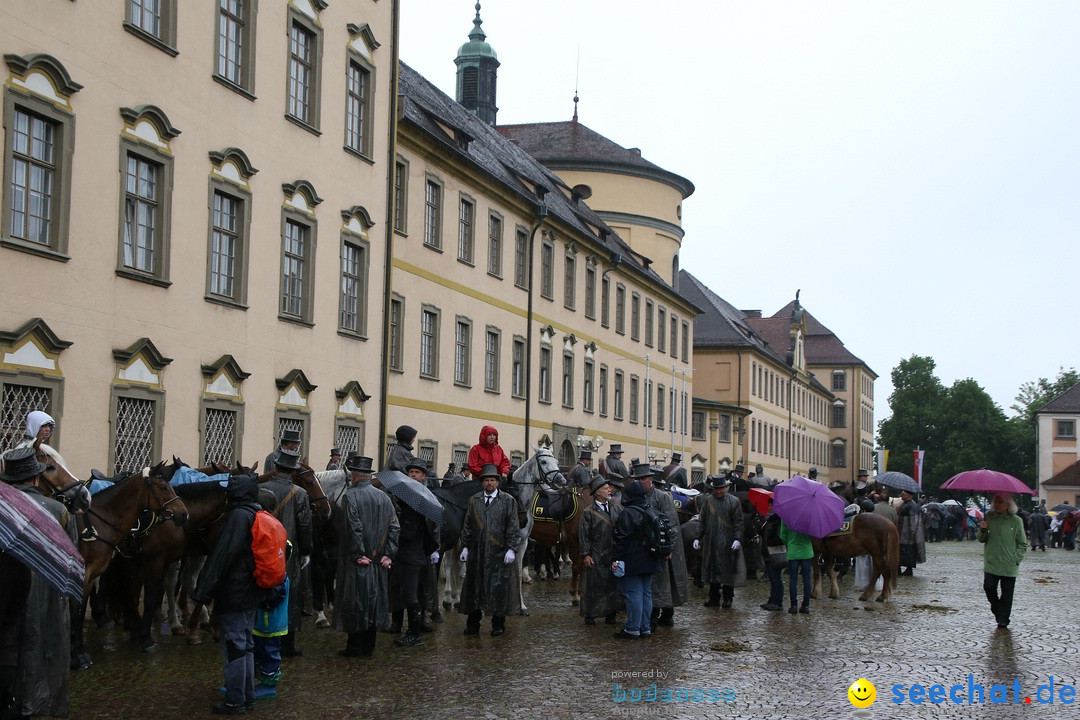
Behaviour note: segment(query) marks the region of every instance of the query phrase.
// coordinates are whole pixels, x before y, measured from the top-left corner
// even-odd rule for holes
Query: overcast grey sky
[[[1080,364],[1080,334],[1077,323],[1080,205],[1080,1],[827,2],[586,0],[488,0],[482,4],[483,27],[500,60],[497,119],[503,124],[570,120],[577,86],[580,122],[625,147],[640,147],[644,158],[693,181],[697,191],[684,203],[682,264],[736,307],[774,313],[801,289],[802,304],[878,374],[875,423],[888,416],[889,374],[900,360],[913,354],[933,356],[945,385],[969,376],[978,381],[1007,413],[1021,384]],[[474,0],[402,0],[402,58],[444,91],[454,95],[454,56],[471,29]]]

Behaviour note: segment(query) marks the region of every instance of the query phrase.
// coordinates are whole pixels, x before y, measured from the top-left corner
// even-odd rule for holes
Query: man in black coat
[[[252,539],[251,529],[258,509],[259,488],[255,474],[231,477],[227,490],[228,511],[217,543],[207,560],[191,598],[194,602],[204,604],[215,603],[224,658],[225,700],[211,707],[214,714],[241,714],[254,707],[255,699],[253,630],[258,606],[265,593],[256,585],[254,577],[255,563],[251,547]]]

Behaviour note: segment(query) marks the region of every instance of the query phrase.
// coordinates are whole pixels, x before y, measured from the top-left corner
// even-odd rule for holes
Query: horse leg
[[[180,563],[170,563],[166,569],[164,579],[164,590],[167,603],[167,620],[171,635],[179,635],[183,633],[185,628],[182,618],[183,614],[177,598],[177,589],[179,581]]]
[[[816,599],[820,598],[820,590],[822,575],[820,567],[822,557],[820,554],[813,557],[812,562],[812,585],[811,598]]]
[[[519,592],[520,602],[519,615],[526,616],[530,614],[524,600],[524,595],[520,587],[523,568],[524,555],[528,545],[529,535],[531,528],[531,522],[521,532],[522,537],[516,552],[516,561],[519,574]]]
[[[84,636],[84,627],[89,595],[89,591],[84,591],[84,596],[81,603],[77,603],[73,600],[69,600],[69,611],[72,618],[70,632],[70,669],[85,669],[90,667],[93,662],[91,656],[85,651]]]
[[[144,603],[140,629],[140,638],[144,652],[151,653],[157,652],[158,647],[153,635],[153,623],[162,606],[164,591],[164,568],[160,560],[156,559],[145,567],[145,578],[143,586]]]

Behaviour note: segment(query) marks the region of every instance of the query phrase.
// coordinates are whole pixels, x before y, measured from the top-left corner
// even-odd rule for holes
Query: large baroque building
[[[172,455],[196,462],[260,459],[286,427],[299,428],[314,465],[332,445],[377,456],[398,423],[420,428],[418,452],[438,465],[461,460],[485,423],[499,426],[503,446],[520,460],[528,445],[549,439],[566,465],[599,436],[643,457],[659,435],[686,437],[692,387],[694,306],[675,291],[681,200],[693,187],[670,173],[659,184],[666,196],[649,206],[661,222],[596,213],[586,202],[591,190],[576,177],[566,181],[494,127],[497,60],[476,19],[470,39],[458,52],[458,103],[397,60],[397,4],[358,0],[231,0],[219,3],[131,0],[102,7],[88,2],[26,4],[1,0],[0,41],[5,58],[3,200],[0,233],[2,448],[17,442],[26,410],[43,408],[58,419],[57,444],[75,469],[131,470]],[[668,313],[655,329],[657,353],[651,356],[653,307]]]
[[[1077,427],[1080,422],[1080,383],[1052,399],[1035,412],[1037,430],[1037,474],[1039,495],[1052,507],[1060,502],[1067,502],[1080,507],[1080,442],[1077,435]]]
[[[779,481],[816,467],[823,482],[852,482],[860,469],[872,468],[874,372],[848,350],[836,336],[801,307],[798,298],[767,319],[757,310],[740,311],[684,270],[680,288],[685,296],[704,310],[695,323],[695,388],[691,427],[694,451],[689,467],[695,476],[718,472],[741,462],[749,469]]]

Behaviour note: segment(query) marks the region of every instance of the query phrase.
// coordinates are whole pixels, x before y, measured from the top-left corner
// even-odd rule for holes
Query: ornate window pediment
[[[308,397],[317,387],[308,380],[302,370],[293,369],[282,378],[277,378],[275,382],[279,392],[278,405],[308,409]]]
[[[74,343],[59,338],[42,318],[33,318],[13,331],[0,331],[0,368],[15,368],[28,369],[59,377],[62,376],[59,366],[59,355]]]
[[[243,402],[241,388],[243,381],[250,377],[250,373],[243,371],[231,355],[225,354],[212,364],[202,365],[201,370],[204,377],[204,395],[223,396],[238,402]]]
[[[358,382],[354,380],[349,382],[343,387],[336,390],[335,393],[338,403],[337,414],[340,416],[348,416],[362,418],[364,415],[363,405],[370,397],[363,389]]]
[[[209,151],[209,157],[213,165],[211,175],[250,191],[249,181],[258,171],[251,163],[246,154],[237,147],[228,147],[220,151]]]
[[[174,360],[163,355],[149,338],[141,338],[128,348],[124,349],[113,349],[113,355],[117,365],[117,371],[116,380],[159,388],[161,387],[161,372]]]

